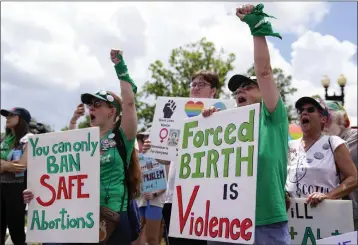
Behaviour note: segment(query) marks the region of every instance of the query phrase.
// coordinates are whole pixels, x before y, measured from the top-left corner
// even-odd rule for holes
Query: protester
[[[111,92],[102,90],[94,94],[81,94],[82,103],[86,105],[89,109],[90,121],[91,126],[99,127],[100,131],[101,145],[101,152],[100,178],[101,182],[100,191],[100,205],[108,208],[120,214],[120,221],[113,232],[110,236],[107,244],[117,244],[130,245],[132,241],[132,232],[127,211],[128,207],[128,198],[138,195],[140,191],[140,170],[136,153],[133,149],[136,135],[137,125],[137,118],[134,99],[134,93],[136,93],[136,87],[133,81],[128,74],[127,68],[119,50],[111,50],[111,57],[112,61],[115,65],[115,69],[120,82],[122,101],[118,96]],[[129,164],[129,183],[125,183],[126,176],[125,171],[125,166],[116,145],[114,138],[117,132],[122,138],[124,144],[119,147],[125,147],[126,157],[125,162]],[[24,201],[29,202],[34,196],[30,189],[24,192]]]
[[[330,116],[328,121],[325,126],[324,133],[328,135],[335,135],[340,137],[347,142],[350,151],[351,157],[357,168],[358,168],[358,149],[357,129],[351,128],[350,125],[350,121],[348,115],[343,106],[341,106],[338,102],[332,101],[324,101],[329,111]],[[353,204],[354,218],[354,222],[355,230],[358,231],[358,188],[354,188],[356,189],[349,195],[350,201],[351,199]]]
[[[264,244],[278,244],[282,245],[291,244],[291,241],[288,229],[284,188],[286,179],[287,165],[288,135],[288,116],[282,99],[273,77],[269,52],[265,36],[267,35],[280,37],[279,34],[272,32],[271,23],[263,21],[264,14],[262,11],[264,5],[260,4],[258,6],[246,5],[241,7],[236,10],[236,14],[241,20],[249,25],[253,36],[254,48],[254,66],[256,75],[256,79],[247,77],[242,75],[234,75],[229,81],[228,87],[234,93],[238,106],[244,106],[257,103],[261,103],[259,138],[258,164],[257,173],[256,208],[255,244],[259,245]],[[203,110],[203,116],[209,116],[217,110],[214,107]],[[214,242],[208,241],[208,244],[224,244],[220,242]]]
[[[1,244],[5,244],[6,233],[7,227],[9,231],[11,239],[14,245],[24,245],[26,236],[24,228],[25,224],[25,205],[22,197],[22,193],[26,187],[25,174],[27,163],[27,154],[26,145],[29,137],[28,128],[31,118],[30,112],[23,108],[18,107],[11,110],[1,110],[1,115],[6,117],[6,134],[1,146]]]
[[[357,170],[352,160],[347,146],[344,140],[337,136],[331,136],[323,135],[322,132],[329,116],[327,108],[322,100],[309,97],[302,97],[296,102],[295,106],[298,112],[301,128],[303,133],[303,137],[289,142],[288,176],[286,184],[286,189],[291,197],[303,197],[307,198],[307,203],[314,207],[325,199],[330,199],[334,200],[343,198],[352,192],[357,186]]]
[[[193,75],[192,80],[190,84],[190,98],[215,98],[217,90],[219,87],[219,78],[217,73],[203,70],[204,71],[200,71]],[[163,207],[163,217],[165,222],[165,226],[168,234],[170,227],[170,222],[175,183],[176,167],[175,162],[171,161],[166,161],[157,159],[157,161],[165,165],[170,164],[168,174],[167,190],[166,192],[165,203]],[[185,239],[181,238],[169,237],[168,239],[170,245],[184,245],[188,244],[197,245],[206,245],[208,242],[201,240]],[[145,141],[143,147],[145,151],[149,149],[151,144],[149,139]]]
[[[162,210],[164,203],[164,196],[165,190],[158,190],[158,191],[147,193],[142,193],[140,197],[137,200],[138,205],[139,207],[141,223],[143,228],[142,231],[141,238],[138,244],[143,245],[143,244],[154,245],[158,245],[161,241],[160,237],[162,220]],[[145,140],[149,138],[150,129],[146,130],[148,131],[138,133],[137,136],[138,147],[139,153],[146,153],[143,149],[143,145]]]

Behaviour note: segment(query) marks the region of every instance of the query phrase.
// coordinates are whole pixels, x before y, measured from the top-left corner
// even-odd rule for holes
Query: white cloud
[[[118,83],[111,63],[108,57],[110,48],[123,48],[129,69],[139,87],[150,78],[147,65],[158,59],[166,63],[172,49],[200,39],[205,36],[216,45],[217,49],[222,48],[236,54],[235,73],[244,72],[253,64],[253,55],[252,38],[246,25],[233,15],[237,3],[195,3],[191,2],[129,3],[9,3],[2,3],[1,13],[2,19],[1,59],[2,65],[2,84],[1,103],[3,107],[26,106],[37,119],[54,125],[57,130],[66,125],[79,101],[79,94],[88,90],[93,91],[99,88],[108,88],[118,93]],[[300,34],[320,22],[329,10],[329,3],[302,3],[265,3],[265,11],[279,19],[273,21],[274,29],[284,35],[288,33]],[[319,85],[307,83],[322,75],[310,71],[305,65],[310,62],[322,64],[317,52],[321,49],[311,49],[307,42],[321,41],[319,34],[307,33],[293,45],[293,62],[284,59],[277,48],[269,42],[273,67],[279,67],[289,74],[299,74],[297,78],[318,91]],[[327,66],[324,71],[333,77],[337,73],[345,73],[349,82],[354,79],[351,71],[356,70],[356,65],[347,61],[351,54],[353,45],[346,43],[331,41],[335,48],[324,46],[331,50],[326,57],[335,61],[337,57],[346,62],[334,67]],[[22,96],[11,96],[15,92]],[[352,95],[347,95],[347,99]]]

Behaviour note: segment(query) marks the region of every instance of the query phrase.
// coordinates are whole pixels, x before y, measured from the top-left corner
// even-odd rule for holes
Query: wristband
[[[137,87],[134,82],[129,75],[127,67],[123,58],[121,54],[118,54],[117,56],[120,60],[120,62],[114,66],[118,79],[122,81],[125,81],[131,84],[133,92],[136,93],[137,91]]]
[[[75,125],[76,123],[77,122],[70,121],[70,123]]]
[[[274,33],[272,29],[271,23],[269,21],[265,20],[265,17],[274,18],[276,18],[263,12],[264,5],[262,4],[258,4],[254,9],[252,13],[244,16],[243,21],[244,22],[248,24],[250,29],[253,36],[273,36],[282,39],[281,35],[278,33]]]

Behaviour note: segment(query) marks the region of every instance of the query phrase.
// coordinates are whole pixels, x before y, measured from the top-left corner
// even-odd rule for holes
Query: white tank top
[[[315,142],[306,153],[301,142],[302,138],[296,140],[292,140],[289,142],[288,165],[288,170],[286,184],[286,190],[290,193],[292,197],[305,197],[314,192],[318,192],[327,194],[340,185],[340,179],[338,175],[333,153],[336,149],[336,148],[342,144],[346,144],[344,140],[337,136],[321,136],[321,138]]]

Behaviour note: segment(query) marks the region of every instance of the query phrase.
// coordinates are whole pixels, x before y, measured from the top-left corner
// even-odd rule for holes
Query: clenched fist
[[[121,60],[118,58],[118,54],[121,54],[119,55],[123,56],[123,51],[119,50],[115,50],[113,48],[110,52],[110,56],[113,63],[116,64],[120,63]]]
[[[242,21],[244,17],[246,16],[244,15],[251,14],[253,10],[255,7],[254,5],[248,4],[246,5],[244,5],[236,9],[236,14]]]

